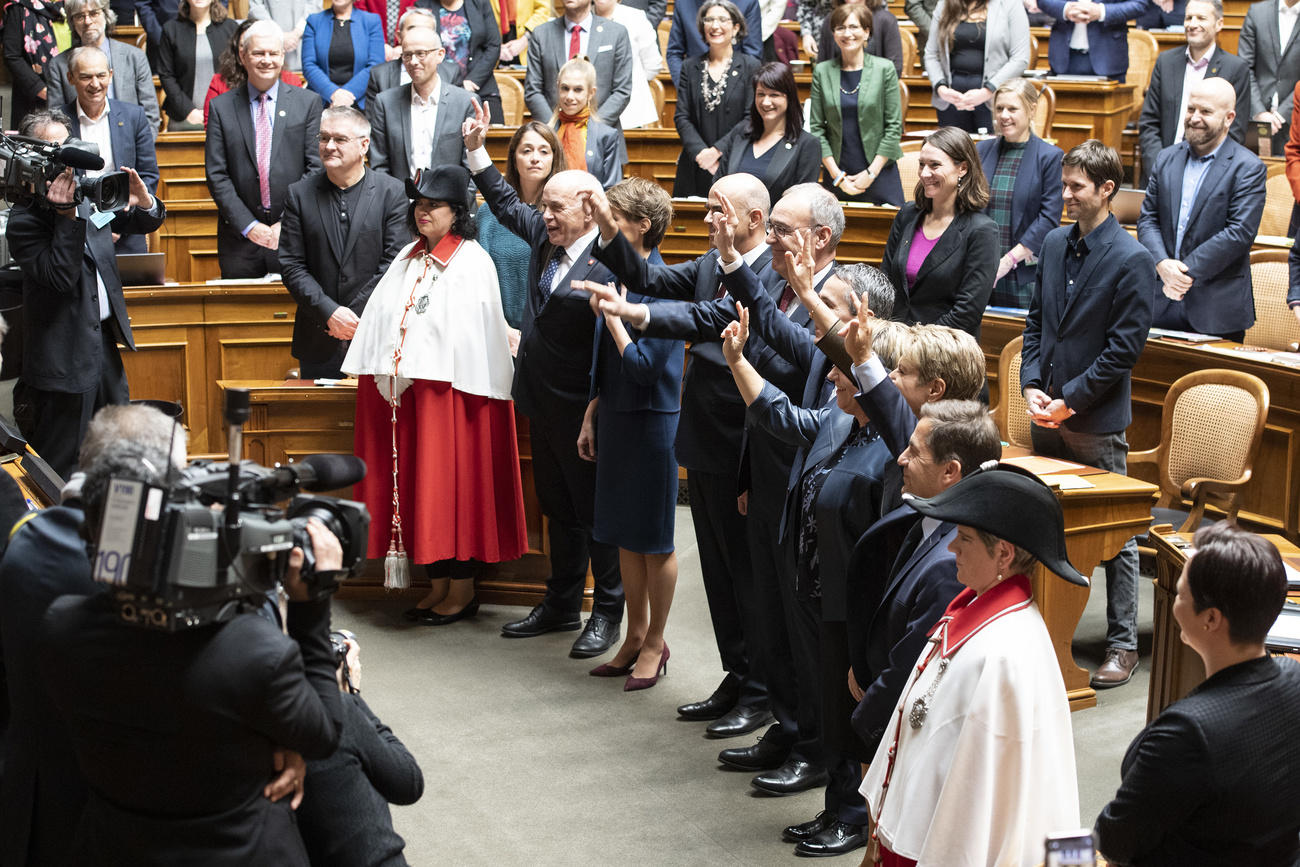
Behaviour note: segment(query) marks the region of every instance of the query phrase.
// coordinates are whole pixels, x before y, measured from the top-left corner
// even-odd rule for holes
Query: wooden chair
[[[905,200],[910,200],[919,178],[919,152],[923,144],[923,140],[904,140],[900,146],[903,154],[896,164],[898,168]]]
[[[1246,333],[1244,342],[1250,345],[1285,351],[1300,340],[1300,324],[1286,302],[1289,283],[1288,252],[1284,250],[1254,250],[1250,257],[1250,268],[1255,302],[1256,322]]]
[[[1154,449],[1128,454],[1128,465],[1153,464],[1156,468],[1160,496],[1152,512],[1154,524],[1170,524],[1183,532],[1194,531],[1208,521],[1203,517],[1207,505],[1213,505],[1234,520],[1240,507],[1242,493],[1251,478],[1269,408],[1269,390],[1263,381],[1251,374],[1221,369],[1208,369],[1186,374],[1174,382],[1164,400],[1160,444]]]
[[[923,74],[917,71],[917,63],[920,56],[917,41],[915,34],[908,30],[899,29],[902,54],[902,75],[907,76]],[[906,113],[906,102],[904,102],[904,113]]]
[[[147,48],[148,37],[146,32],[142,32],[135,38],[135,47],[143,51]]]
[[[672,20],[672,12],[670,8],[665,17],[658,25],[657,32],[661,56],[666,57]]]
[[[503,110],[503,118],[505,126],[518,126],[522,124],[525,110],[524,91],[521,83],[514,77],[501,71],[495,71],[494,76],[499,88]]]
[[[1112,202],[1112,211],[1117,221],[1124,225],[1135,225],[1140,214],[1141,207],[1145,197],[1145,189],[1121,187],[1117,192]]]
[[[1031,122],[1032,131],[1041,138],[1046,139],[1051,138],[1056,108],[1056,99],[1055,94],[1051,87],[1044,82],[1034,82],[1035,87],[1039,90],[1039,96],[1035,108],[1034,116]]]
[[[904,118],[906,117],[908,110],[910,98],[910,91],[908,85],[900,78],[898,82],[900,99],[901,112]]]
[[[1037,37],[1031,33],[1029,36],[1029,43],[1030,47],[1029,54],[1029,61],[1027,69],[1036,69],[1039,59],[1039,45]]]
[[[1020,387],[1021,350],[1024,337],[1018,336],[1004,346],[1000,354],[998,364],[998,380],[999,402],[990,411],[1003,438],[1012,445],[1032,448],[1031,423],[1027,413],[1028,407]]]
[[[1135,85],[1133,111],[1139,111],[1144,100],[1146,90],[1149,86],[1154,64],[1160,52],[1159,46],[1154,36],[1149,31],[1130,28],[1127,35],[1129,56],[1129,64],[1126,81]]]
[[[1258,235],[1287,236],[1292,210],[1295,204],[1295,198],[1285,173],[1278,173],[1266,179],[1266,202],[1264,212],[1257,233]]]
[[[663,115],[665,104],[665,92],[663,84],[658,78],[648,80],[649,89],[656,108],[656,115],[657,119],[654,123],[646,125],[646,128],[653,128],[657,129],[666,128],[663,119]]]

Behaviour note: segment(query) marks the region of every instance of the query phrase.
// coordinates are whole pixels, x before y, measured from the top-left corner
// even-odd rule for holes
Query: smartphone
[[[1045,867],[1095,867],[1095,856],[1093,840],[1090,830],[1082,829],[1074,832],[1048,835],[1045,842]]]

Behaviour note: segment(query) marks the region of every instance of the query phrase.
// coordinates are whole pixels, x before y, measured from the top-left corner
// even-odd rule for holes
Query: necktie
[[[272,132],[268,109],[268,97],[265,92],[259,95],[258,108],[256,115],[256,145],[257,165],[262,208],[270,210],[270,187],[269,168]]]
[[[554,254],[542,273],[540,280],[540,286],[543,299],[548,298],[552,291],[552,285],[559,270],[562,251],[556,250]]]
[[[396,32],[400,18],[400,6],[401,0],[387,0],[386,7],[386,19],[388,35],[388,40],[391,42]]]
[[[583,28],[579,25],[573,25],[571,32],[568,58],[573,59],[579,56],[581,48],[580,43],[580,39]]]
[[[785,313],[788,309],[795,297],[795,292],[790,284],[786,283],[778,304],[778,308],[780,312]]]

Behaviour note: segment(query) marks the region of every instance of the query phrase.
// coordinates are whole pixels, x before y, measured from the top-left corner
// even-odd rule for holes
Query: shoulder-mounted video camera
[[[70,138],[60,145],[34,138],[0,133],[0,174],[3,178],[3,198],[12,203],[30,206],[49,205],[46,186],[67,168],[96,171],[105,168],[96,143]],[[77,176],[73,204],[88,200],[101,212],[117,211],[126,207],[130,199],[129,177],[125,171],[109,171],[96,177]]]

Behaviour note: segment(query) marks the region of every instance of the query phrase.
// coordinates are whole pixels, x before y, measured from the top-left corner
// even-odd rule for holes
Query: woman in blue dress
[[[592,379],[593,393],[578,442],[580,455],[597,463],[594,539],[619,546],[621,572],[627,607],[627,636],[612,660],[590,671],[593,676],[627,676],[624,691],[651,688],[665,671],[670,652],[663,636],[678,576],[673,537],[679,471],[673,448],[678,421],[684,352],[683,341],[637,336],[615,315],[597,321]],[[664,264],[657,251],[672,215],[671,199],[657,184],[635,176],[622,181],[607,191],[608,202],[624,237],[652,264]],[[629,300],[651,303],[653,298],[629,295]]]

